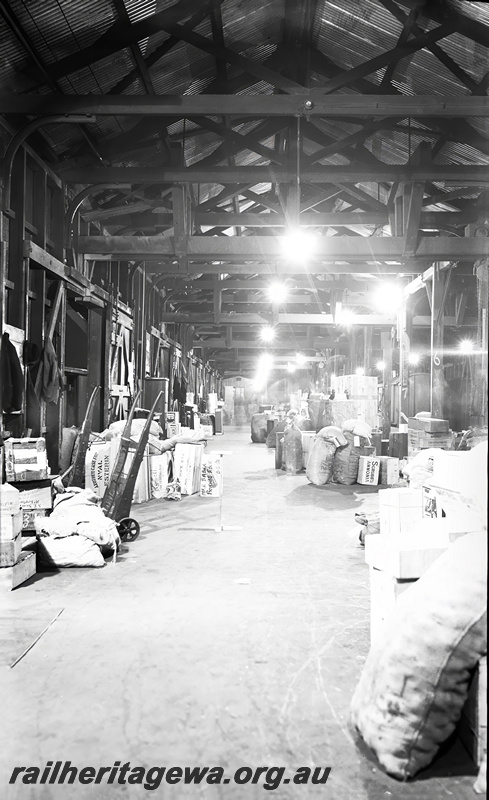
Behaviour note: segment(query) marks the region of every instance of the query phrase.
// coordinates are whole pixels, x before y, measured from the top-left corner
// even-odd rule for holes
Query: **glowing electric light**
[[[355,373],[356,375],[361,376],[365,375],[365,369],[362,367],[358,367],[357,369],[356,367]]]
[[[303,365],[305,364],[307,360],[305,356],[304,355],[300,353],[296,353],[295,360],[296,358],[296,363],[299,365]]]
[[[287,298],[288,294],[288,287],[284,283],[278,282],[274,282],[266,290],[268,295],[271,302],[280,304],[285,302]]]
[[[378,361],[376,364],[376,369],[379,371],[384,371],[386,368],[386,363],[383,361]]]
[[[402,306],[404,299],[403,287],[399,284],[383,282],[382,281],[374,291],[372,299],[377,309],[385,313],[391,313],[392,311],[396,311]]]
[[[268,372],[273,366],[274,360],[273,356],[269,353],[263,353],[260,357],[258,363],[258,369],[262,372]]]
[[[276,332],[273,327],[267,326],[269,327],[263,327],[260,331],[260,337],[262,341],[269,343],[275,340]]]
[[[418,365],[421,359],[421,356],[417,353],[410,353],[408,357],[408,363],[413,366],[414,366]]]
[[[294,373],[296,370],[296,365],[292,363],[288,363],[287,366],[287,371],[290,373]]]
[[[281,241],[284,255],[288,260],[296,260],[302,262],[307,261],[316,252],[317,246],[317,237],[313,234],[307,231],[297,229],[293,230],[289,230],[284,236]]]
[[[350,309],[346,309],[342,308],[340,312],[337,316],[335,320],[336,324],[346,327],[349,327],[353,325],[356,317],[355,312]]]
[[[469,340],[462,340],[459,344],[459,349],[461,353],[465,354],[469,354],[473,352],[475,345],[473,341]]]

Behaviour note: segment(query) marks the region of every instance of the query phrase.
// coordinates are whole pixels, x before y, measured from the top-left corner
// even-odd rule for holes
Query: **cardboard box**
[[[19,498],[20,510],[52,509],[52,483],[50,478],[43,480],[14,484],[20,493]]]
[[[386,623],[393,614],[398,597],[410,588],[415,582],[415,580],[398,579],[386,572],[370,566],[369,570],[370,584],[370,633],[371,643],[373,643],[381,637]]]
[[[377,485],[379,480],[380,462],[378,458],[369,456],[360,456],[359,461],[359,465],[357,483],[363,485]]]
[[[449,430],[449,420],[430,418],[420,418],[410,417],[408,420],[408,425],[409,429],[424,431],[430,433],[443,433],[448,434]]]
[[[22,512],[20,511],[16,514],[2,514],[0,517],[0,541],[14,540],[21,531],[22,525]]]
[[[431,565],[450,545],[450,538],[445,520],[431,520],[424,520],[416,534],[402,538],[387,538],[382,535],[366,535],[365,540],[365,561],[370,566],[383,571],[397,579],[408,579],[413,580],[419,578]]]
[[[400,461],[398,457],[383,456],[379,456],[380,465],[379,482],[381,485],[392,486],[398,483],[400,479]]]
[[[49,475],[49,469],[47,459],[45,440],[42,436],[37,438],[8,439],[4,443],[5,472],[7,481],[12,482],[20,482],[46,479]]]
[[[16,537],[9,540],[0,540],[0,567],[8,567],[14,565],[17,561],[20,555],[22,548],[22,537],[20,532]]]
[[[21,513],[22,513],[22,531],[35,531],[35,520],[40,517],[45,517],[47,514],[47,509],[23,509]]]
[[[192,495],[200,491],[201,470],[204,445],[201,443],[177,443],[175,447],[174,456],[173,478],[179,480],[182,494]]]
[[[170,456],[168,452],[166,452],[159,455],[150,455],[149,458],[150,484],[150,494],[152,499],[163,499],[166,495],[166,487],[168,483],[169,462]]]
[[[32,551],[22,551],[17,562],[12,566],[0,569],[0,591],[5,590],[9,591],[14,589],[23,583],[36,573],[36,554]]]
[[[20,507],[19,490],[9,483],[5,483],[0,485],[0,515],[9,515],[16,514],[20,511]]]
[[[452,443],[452,437],[451,433],[429,433],[425,431],[409,429],[408,432],[408,446],[410,455],[423,449],[434,448],[449,449]]]
[[[398,488],[380,489],[378,495],[379,499],[380,531],[383,536],[406,536],[413,532],[422,519],[422,489]]]
[[[487,657],[482,657],[478,664],[469,689],[469,695],[463,709],[457,730],[459,736],[475,764],[480,766],[487,752]]]

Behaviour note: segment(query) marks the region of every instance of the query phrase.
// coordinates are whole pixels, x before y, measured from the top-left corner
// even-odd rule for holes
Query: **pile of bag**
[[[72,487],[55,498],[52,512],[49,517],[36,517],[35,522],[38,544],[39,563],[51,567],[105,567],[104,553],[113,553],[114,560],[120,544],[120,540],[116,523],[105,515],[99,504],[97,495],[90,490]]]
[[[369,446],[371,429],[367,423],[359,420],[349,420],[342,424],[342,429],[336,426],[328,426],[321,429],[317,434],[314,440],[307,464],[306,475],[309,481],[315,485],[324,485],[331,481],[345,485],[355,484],[357,480],[360,456],[370,454]]]

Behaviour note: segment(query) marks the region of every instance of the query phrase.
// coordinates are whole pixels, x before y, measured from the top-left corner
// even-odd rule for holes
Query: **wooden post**
[[[393,350],[392,343],[392,336],[391,331],[386,331],[381,333],[381,337],[383,356],[383,361],[385,365],[383,372],[383,391],[382,414],[382,434],[383,438],[388,438],[390,433],[391,423],[391,399]]]
[[[435,264],[431,288],[431,409],[431,415],[435,418],[444,418],[444,391],[445,383],[443,354],[444,340],[444,309],[451,276],[451,270],[441,272]]]

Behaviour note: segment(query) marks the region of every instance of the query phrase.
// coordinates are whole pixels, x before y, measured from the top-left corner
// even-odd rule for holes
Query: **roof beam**
[[[160,321],[164,323],[177,323],[198,324],[202,323],[229,324],[249,324],[253,325],[265,324],[269,321],[258,313],[229,314],[221,314],[216,322],[212,313],[201,312],[201,313],[168,312],[160,314]],[[327,313],[323,314],[299,313],[295,314],[287,313],[280,313],[277,324],[293,325],[334,325],[333,315]],[[391,315],[369,314],[355,314],[355,324],[362,325],[384,326],[391,325],[395,322],[395,312]]]
[[[427,47],[439,61],[445,65],[460,81],[464,85],[471,91],[477,91],[477,82],[464,70],[437,44],[432,44]],[[417,34],[423,32],[421,27],[416,24],[416,18],[423,9],[419,6],[411,10],[409,16],[405,14],[393,0],[380,0],[381,4],[399,21],[404,25],[403,32],[406,31],[408,36],[412,33]]]
[[[165,29],[165,25],[185,19],[195,12],[195,0],[180,0],[178,2],[166,9],[143,19],[129,26],[118,21],[114,22],[104,34],[87,48],[69,55],[48,66],[48,74],[53,79],[58,79],[77,71],[111,55],[122,49]],[[44,83],[43,77],[39,76],[39,83]]]
[[[63,176],[66,182],[87,184],[106,183],[167,183],[180,182],[211,183],[223,185],[245,183],[250,186],[261,183],[284,183],[295,179],[295,170],[272,166],[217,166],[199,167],[198,163],[190,167],[169,166],[157,167],[91,167],[67,170]],[[368,168],[356,165],[319,165],[314,168],[304,169],[300,173],[301,184],[307,183],[316,184],[333,183],[338,184],[349,183],[353,184],[362,183],[426,181],[443,181],[482,186],[489,182],[489,167],[485,165],[386,165],[379,162],[378,166]],[[375,198],[369,197],[369,202],[376,203]]]
[[[489,98],[485,96],[412,96],[363,94],[359,95],[338,94],[330,98],[313,89],[303,89],[299,95],[212,95],[208,94],[177,96],[170,95],[148,96],[120,95],[98,95],[92,94],[67,96],[60,94],[39,95],[31,94],[0,94],[0,114],[50,115],[80,113],[114,116],[175,116],[179,118],[201,115],[233,115],[241,118],[245,117],[296,116],[332,118],[337,116],[357,118],[364,116],[375,118],[390,116],[401,117],[455,117],[463,119],[472,116],[489,117]]]
[[[331,262],[338,261],[360,262],[367,272],[375,272],[375,266],[368,267],[367,262],[401,260],[404,255],[404,237],[367,237],[337,236],[333,237],[318,237],[317,243],[316,258]],[[195,260],[202,258],[210,260],[244,258],[265,260],[270,258],[283,260],[283,252],[280,237],[270,236],[250,236],[246,237],[228,236],[212,237],[194,236],[187,238],[186,249],[189,259]],[[80,236],[78,245],[80,253],[104,256],[117,259],[158,260],[166,256],[175,256],[174,237],[102,236]],[[429,260],[456,260],[485,257],[489,255],[489,237],[422,237],[416,250],[416,259]],[[261,264],[255,263],[247,266],[250,273],[259,273]],[[215,272],[228,272],[227,266],[216,265]],[[289,266],[297,273],[298,266],[295,262]],[[318,266],[310,267],[311,271],[321,271]],[[379,273],[389,266],[379,265]],[[286,268],[286,261],[279,271]],[[324,271],[328,272],[328,266],[324,265]],[[194,268],[200,268],[199,264],[194,264]]]
[[[326,85],[320,90],[326,94],[346,86],[360,78],[364,78],[383,67],[399,61],[407,56],[412,54],[443,38],[449,36],[457,31],[457,26],[455,20],[447,20],[434,29],[428,32],[420,34],[414,39],[403,44],[397,46],[386,52],[367,61],[354,68],[345,71],[328,81]]]

